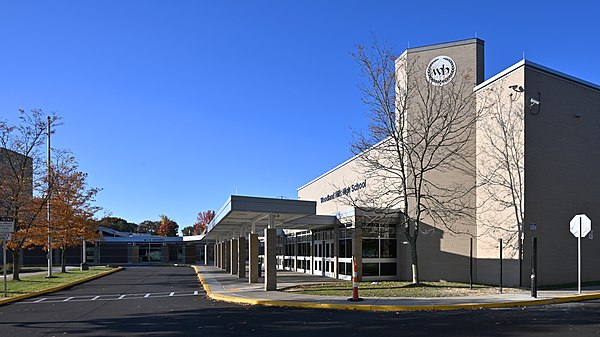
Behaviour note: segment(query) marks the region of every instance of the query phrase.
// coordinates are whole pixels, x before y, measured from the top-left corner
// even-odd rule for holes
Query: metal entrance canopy
[[[203,240],[215,240],[231,238],[239,236],[244,232],[249,232],[253,226],[255,230],[267,228],[270,215],[274,217],[274,228],[307,230],[334,225],[338,219],[334,216],[316,215],[316,201],[297,200],[231,195],[208,226]]]

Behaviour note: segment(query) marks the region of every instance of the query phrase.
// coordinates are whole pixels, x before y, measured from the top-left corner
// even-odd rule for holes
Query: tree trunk
[[[62,273],[66,273],[66,248],[61,248],[61,271]]]
[[[414,242],[410,242],[411,253],[412,271],[412,283],[415,284],[419,284],[420,282],[419,278],[418,265],[417,250],[417,246],[416,239]]]
[[[13,263],[13,280],[20,281],[20,266],[19,262],[20,258],[20,253],[17,249],[17,251],[11,250],[10,252],[12,257]]]

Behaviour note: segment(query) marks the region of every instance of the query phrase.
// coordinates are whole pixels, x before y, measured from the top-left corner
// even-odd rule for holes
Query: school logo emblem
[[[450,57],[446,56],[438,56],[431,60],[426,69],[426,77],[429,82],[434,85],[439,86],[444,85],[448,83],[452,80],[456,73],[456,66],[454,61]]]

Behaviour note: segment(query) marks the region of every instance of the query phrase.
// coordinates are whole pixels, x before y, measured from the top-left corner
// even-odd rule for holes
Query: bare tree
[[[523,88],[515,85],[509,87],[505,80],[501,80],[487,87],[480,92],[478,102],[482,113],[478,126],[480,136],[478,136],[478,161],[483,165],[478,165],[478,195],[482,200],[479,207],[478,221],[485,230],[482,234],[494,238],[502,238],[506,248],[512,250],[512,255],[518,255],[520,277],[522,270],[522,245],[524,214],[524,103]]]
[[[11,254],[13,261],[13,280],[19,280],[20,261],[20,251],[26,244],[32,228],[43,214],[44,207],[47,201],[52,182],[46,179],[47,174],[43,148],[47,134],[47,122],[39,109],[28,111],[21,109],[18,123],[12,124],[7,121],[0,121],[0,213],[7,216],[13,216],[15,223],[15,232],[11,240],[7,242],[7,247]],[[59,117],[53,115],[49,118],[53,125],[59,125]]]
[[[396,222],[410,245],[413,283],[420,283],[418,263],[417,244],[420,234],[426,231],[424,220],[431,226],[442,226],[454,232],[462,231],[454,225],[465,217],[474,219],[474,207],[470,205],[474,182],[474,141],[476,114],[475,98],[472,90],[474,82],[465,72],[457,72],[453,80],[445,85],[434,85],[424,79],[425,69],[421,66],[417,56],[406,54],[400,59],[389,49],[382,48],[375,43],[370,49],[360,46],[353,55],[360,67],[365,82],[361,88],[364,102],[368,108],[370,121],[367,131],[355,133],[352,149],[358,160],[358,170],[369,182],[369,187],[347,196],[353,205],[365,211],[371,221],[378,223]],[[449,180],[444,174],[455,174]]]

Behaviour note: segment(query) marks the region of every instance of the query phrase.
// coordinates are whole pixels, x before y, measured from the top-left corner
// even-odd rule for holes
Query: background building
[[[33,197],[33,167],[32,158],[26,156],[5,148],[0,147],[0,216],[14,216],[13,212],[16,205],[23,205],[30,201]]]

